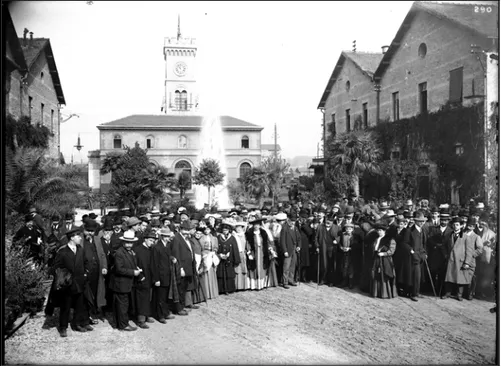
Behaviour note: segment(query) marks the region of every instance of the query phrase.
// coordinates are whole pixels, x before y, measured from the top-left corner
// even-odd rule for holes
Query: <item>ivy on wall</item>
[[[392,122],[384,122],[370,128],[376,132],[383,151],[383,161],[390,159],[392,151],[397,145],[400,149],[400,159],[426,164],[430,161],[436,162],[439,185],[437,195],[440,200],[450,200],[450,183],[455,180],[461,188],[460,197],[463,202],[469,198],[478,196],[479,192],[483,192],[484,155],[483,114],[483,102],[469,107],[445,105],[438,111]]]
[[[29,117],[28,116],[24,116],[17,120],[13,115],[8,115],[6,119],[5,129],[6,135],[6,146],[14,150],[19,147],[26,147],[49,148],[49,138],[53,136],[53,135],[48,128],[39,124],[33,125]]]

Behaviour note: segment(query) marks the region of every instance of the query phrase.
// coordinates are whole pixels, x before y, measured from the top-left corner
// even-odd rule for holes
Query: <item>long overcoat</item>
[[[217,277],[220,278],[225,277],[233,280],[235,277],[235,272],[234,267],[240,265],[240,257],[239,252],[238,245],[234,236],[230,235],[226,241],[222,235],[218,235],[218,247],[217,254],[225,254],[230,253],[230,256],[226,259],[222,259],[217,267]],[[267,238],[267,234],[263,231],[263,244]],[[266,259],[267,255],[264,256]]]
[[[134,282],[134,272],[137,268],[137,263],[134,252],[129,253],[124,247],[120,247],[115,253],[114,260],[114,270],[111,274],[110,283],[110,290],[121,293],[130,293]]]
[[[460,233],[456,240],[453,239],[453,246],[449,258],[447,268],[445,281],[461,285],[470,285],[474,273],[475,265],[475,261],[473,257],[475,249],[475,243],[471,240],[467,240],[465,233]],[[471,267],[468,269],[462,269],[463,264],[467,264]]]

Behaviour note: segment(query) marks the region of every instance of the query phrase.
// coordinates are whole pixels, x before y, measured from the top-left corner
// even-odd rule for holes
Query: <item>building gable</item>
[[[475,6],[471,4],[443,4],[424,2],[414,2],[411,8],[404,19],[395,36],[374,74],[374,79],[377,83],[383,76],[391,62],[393,57],[403,43],[404,36],[408,33],[418,14],[427,14],[432,16],[441,22],[446,26],[455,27],[474,36],[484,38],[482,46],[488,49],[492,41],[488,38],[496,38],[499,31],[498,21],[496,17],[498,13],[498,7],[493,6],[492,15],[487,18],[474,14]]]

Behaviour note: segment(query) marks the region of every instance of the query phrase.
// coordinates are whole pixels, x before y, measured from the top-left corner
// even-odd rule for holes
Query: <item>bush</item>
[[[4,290],[5,302],[4,325],[5,329],[9,329],[17,318],[24,312],[28,312],[33,315],[42,310],[46,292],[45,282],[49,279],[44,266],[40,266],[35,264],[32,259],[28,257],[26,248],[16,244],[12,244],[11,238],[6,238],[5,253],[5,279]]]

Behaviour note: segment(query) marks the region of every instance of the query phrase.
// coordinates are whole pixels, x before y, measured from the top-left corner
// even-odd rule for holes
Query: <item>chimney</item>
[[[380,47],[382,48],[382,54],[385,54],[387,51],[389,47],[390,46],[385,45],[385,46]]]
[[[29,44],[31,48],[33,45],[33,32],[29,32],[30,36],[30,39]]]
[[[23,46],[27,46],[27,41],[26,36],[29,31],[27,28],[24,28],[23,35]]]

